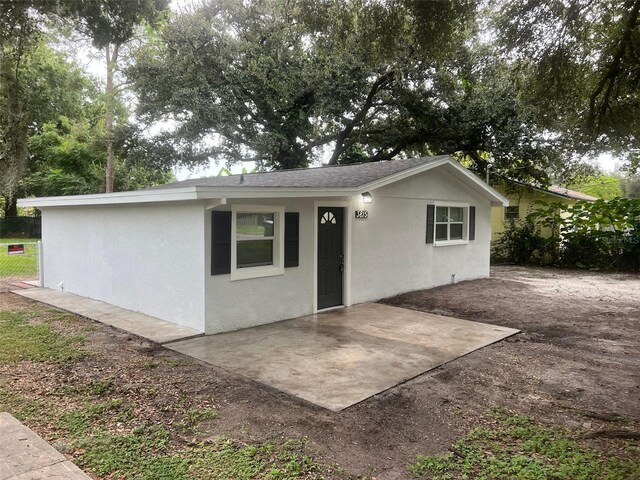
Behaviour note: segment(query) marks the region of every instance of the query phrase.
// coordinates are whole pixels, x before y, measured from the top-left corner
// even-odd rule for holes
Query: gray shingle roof
[[[547,188],[550,192],[568,197],[574,199],[588,201],[592,202],[597,200],[597,197],[592,196],[578,191],[572,190],[556,185],[551,185]]]
[[[436,156],[366,163],[347,165],[287,170],[239,175],[210,177],[197,179],[190,179],[154,187],[154,189],[166,189],[190,187],[222,187],[265,188],[357,188],[391,175],[429,163],[451,157],[447,156]]]

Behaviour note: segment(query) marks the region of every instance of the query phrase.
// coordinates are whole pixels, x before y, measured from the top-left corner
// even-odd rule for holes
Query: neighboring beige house
[[[598,198],[576,191],[552,184],[546,189],[512,180],[496,179],[491,182],[491,186],[506,197],[509,201],[509,206],[494,206],[491,213],[492,241],[496,241],[504,231],[509,220],[523,220],[533,209],[539,207],[534,203],[539,200],[547,202],[562,202],[572,206],[579,200],[593,202]],[[544,229],[541,234],[545,235]]]

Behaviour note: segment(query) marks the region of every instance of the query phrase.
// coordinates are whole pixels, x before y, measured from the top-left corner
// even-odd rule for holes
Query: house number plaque
[[[366,210],[356,210],[355,213],[355,218],[358,219],[364,219],[368,218],[368,211]]]

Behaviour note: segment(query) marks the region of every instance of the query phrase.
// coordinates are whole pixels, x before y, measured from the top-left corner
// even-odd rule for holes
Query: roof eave
[[[186,187],[167,191],[151,190],[83,195],[23,198],[18,200],[18,207],[29,207],[42,208],[68,206],[107,205],[146,203],[174,201],[181,201],[198,200],[196,189],[192,187]]]
[[[219,187],[193,186],[183,188],[99,194],[66,196],[25,198],[18,200],[18,206],[23,207],[45,208],[58,207],[84,206],[116,205],[173,202],[208,200],[222,198],[275,198],[316,197],[320,196],[331,197],[358,195],[358,189],[353,187],[331,188],[315,188],[301,187],[291,188],[269,187]]]

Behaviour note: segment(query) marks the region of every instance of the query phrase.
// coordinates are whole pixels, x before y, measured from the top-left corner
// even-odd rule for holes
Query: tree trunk
[[[4,196],[5,201],[4,206],[4,218],[10,217],[14,217],[18,216],[17,211],[17,199],[12,196]]]
[[[27,169],[28,153],[27,143],[28,139],[28,127],[22,103],[22,94],[19,75],[18,66],[4,50],[4,45],[0,45],[0,83],[3,87],[0,91],[3,97],[0,103],[4,103],[4,107],[0,121],[0,133],[0,144],[0,192],[12,199],[19,182],[23,177]]]
[[[114,191],[114,176],[113,125],[115,113],[115,98],[114,75],[117,65],[118,53],[119,45],[116,44],[112,46],[108,44],[105,50],[106,54],[107,74],[105,91],[106,101],[105,126],[105,139],[107,154],[107,158],[105,174],[105,190],[107,194]]]

